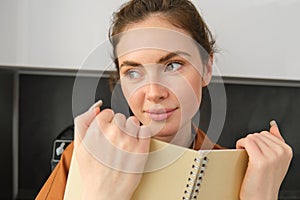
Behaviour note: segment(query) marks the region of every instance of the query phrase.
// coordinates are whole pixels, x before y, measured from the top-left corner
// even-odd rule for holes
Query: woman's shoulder
[[[225,147],[223,147],[215,143],[207,136],[205,132],[198,128],[195,128],[196,135],[195,138],[194,149],[196,150],[203,149],[225,149]]]

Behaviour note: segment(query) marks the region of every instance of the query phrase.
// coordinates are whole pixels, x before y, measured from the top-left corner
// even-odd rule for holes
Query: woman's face
[[[188,37],[190,41],[190,36],[186,31],[174,26],[165,19],[158,16],[154,16],[141,22],[127,26],[125,31],[140,30],[144,30],[143,34],[134,34],[134,37],[121,37],[117,49],[119,65],[121,86],[125,97],[134,115],[145,125],[149,125],[156,130],[152,137],[168,142],[170,142],[179,130],[186,126],[190,128],[191,119],[197,111],[201,102],[202,91],[202,87],[208,83],[211,77],[211,62],[209,61],[207,66],[203,66],[196,44],[185,42]],[[163,36],[157,37],[157,32],[151,34],[149,27],[169,32]],[[127,49],[130,43],[135,45],[135,49]],[[124,46],[127,53],[118,53]],[[147,43],[138,40],[146,36]],[[185,44],[183,45],[171,45],[172,41],[177,44]],[[170,41],[160,46],[163,42],[170,39]],[[153,47],[153,44],[157,44],[157,48]],[[151,48],[146,45],[151,43]],[[182,42],[179,41],[182,36]],[[175,41],[171,40],[172,36]],[[135,44],[142,44],[140,46]]]

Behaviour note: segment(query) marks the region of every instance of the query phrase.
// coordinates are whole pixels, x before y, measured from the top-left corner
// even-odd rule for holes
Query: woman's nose
[[[150,101],[157,102],[161,101],[162,100],[167,98],[169,94],[169,92],[167,88],[159,84],[155,83],[150,83],[150,84],[145,87],[147,87],[146,94],[146,99]]]

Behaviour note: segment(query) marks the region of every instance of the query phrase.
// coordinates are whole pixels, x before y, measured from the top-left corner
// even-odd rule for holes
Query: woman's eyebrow
[[[190,56],[190,54],[182,51],[174,51],[176,52],[171,52],[159,59],[156,63],[163,63],[167,61],[176,56],[184,55],[186,56]],[[123,61],[121,65],[120,64],[120,68],[122,68],[124,66],[141,67],[142,65],[143,64],[134,61],[126,60],[128,61]]]
[[[182,55],[189,56],[190,58],[190,54],[186,52],[180,51],[174,51],[176,52],[171,52],[165,56],[161,58],[156,62],[159,63],[163,63],[167,61],[176,56],[178,56]]]
[[[128,66],[137,67],[142,66],[142,64],[132,61],[123,61],[121,65],[120,64],[120,68],[124,66]]]

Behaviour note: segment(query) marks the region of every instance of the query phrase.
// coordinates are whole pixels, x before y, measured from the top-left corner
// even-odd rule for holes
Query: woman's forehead
[[[168,29],[162,28],[143,28],[139,29],[136,29],[125,32],[113,37],[118,37],[117,39],[118,43],[115,50],[117,56],[120,57],[127,54],[131,52],[135,52],[143,50],[154,49],[169,52],[176,52],[180,51],[182,52],[186,52],[192,55],[192,54],[199,53],[198,51],[201,46],[194,40],[189,36],[180,32]]]

